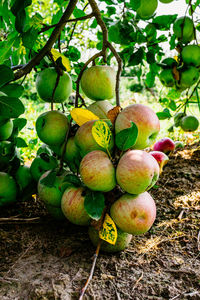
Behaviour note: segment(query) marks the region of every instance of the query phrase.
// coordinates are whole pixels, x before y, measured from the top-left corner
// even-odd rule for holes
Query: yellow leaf
[[[99,237],[103,240],[104,240],[109,243],[113,245],[115,245],[117,238],[117,229],[115,224],[111,218],[108,214],[106,214],[103,225],[103,227],[99,232]]]
[[[53,57],[53,59],[56,61],[60,56],[62,59],[62,63],[64,67],[65,67],[67,71],[70,71],[71,69],[70,63],[69,59],[62,54],[58,51],[54,49],[51,49],[51,53]]]
[[[109,144],[111,140],[111,135],[112,137],[111,131],[109,127],[105,121],[100,120],[100,121],[95,122],[95,123],[92,128],[92,134],[96,142],[102,147],[106,149],[108,149]]]
[[[95,115],[95,114],[88,110],[83,108],[75,108],[71,110],[71,116],[76,123],[80,126],[89,121],[94,120],[99,120],[99,117]]]

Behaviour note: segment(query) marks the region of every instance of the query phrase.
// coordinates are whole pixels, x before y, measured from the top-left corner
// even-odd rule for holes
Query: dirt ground
[[[187,146],[184,150],[179,150],[172,155],[169,162],[155,188],[150,191],[156,202],[157,208],[157,218],[151,230],[143,236],[134,237],[128,249],[115,255],[101,253],[97,261],[95,272],[84,299],[118,299],[169,299],[173,300],[200,299],[200,151],[199,144]],[[95,250],[89,240],[86,228],[70,225],[67,221],[59,222],[52,219],[46,212],[41,203],[33,199],[15,205],[11,208],[1,208],[0,215],[0,300],[48,300],[59,299],[63,300],[78,299],[80,290],[84,285],[90,271]],[[23,219],[29,219],[26,223]]]

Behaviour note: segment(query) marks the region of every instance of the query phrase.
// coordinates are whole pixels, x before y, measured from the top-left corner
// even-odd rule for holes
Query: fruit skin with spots
[[[89,153],[83,158],[80,164],[80,170],[79,168],[80,175],[84,184],[90,189],[94,191],[98,191],[105,192],[111,191],[116,185],[115,173],[115,169],[107,154],[105,152],[98,150]]]
[[[81,79],[81,87],[86,96],[91,99],[97,101],[99,101],[113,98],[115,93],[116,74],[113,68],[109,66],[102,66],[98,65],[100,66],[93,66],[84,71],[84,72]]]
[[[185,17],[181,17],[176,20],[173,26],[173,29],[174,33],[178,39],[179,39],[184,43],[186,43],[192,41],[194,38],[194,24],[191,18],[184,16]]]
[[[150,229],[154,222],[156,217],[156,206],[154,200],[148,192],[145,192],[138,195],[125,194],[112,204],[110,211],[111,217],[115,223],[121,230],[130,234],[137,235],[144,234]]]
[[[3,172],[0,172],[0,207],[8,205],[14,202],[16,202],[17,192],[17,186],[15,181],[14,178],[7,173]]]
[[[109,101],[105,100],[103,101],[101,101],[95,102],[87,107],[87,109],[94,113],[97,116],[101,119],[107,119],[107,115],[108,111],[114,108],[112,104]]]
[[[117,229],[117,235],[118,233],[116,244],[114,245],[110,244],[107,242],[102,240],[100,251],[106,252],[109,253],[114,253],[119,252],[125,250],[128,246],[131,241],[132,237],[132,235],[124,232],[119,229]],[[88,231],[89,237],[92,243],[95,247],[97,247],[99,240],[99,236],[98,232],[94,227],[90,226]]]
[[[128,106],[119,113],[116,120],[115,125],[115,130],[116,134],[122,130],[131,127],[131,122],[133,122],[137,125],[138,129],[138,136],[135,145],[131,148],[134,149],[144,149],[152,145],[155,140],[159,132],[160,128],[160,123],[158,118],[154,111],[150,108],[149,107],[142,104],[134,104]]]
[[[50,146],[59,145],[60,145],[64,142],[65,138],[67,132],[69,127],[69,123],[67,117],[62,113],[58,111],[47,111],[39,116],[36,121],[36,129],[38,136],[42,142]]]
[[[66,218],[72,223],[78,225],[86,226],[89,225],[91,219],[89,215],[87,213],[84,207],[84,202],[86,194],[86,190],[82,187],[75,187],[71,186],[66,189],[63,194],[61,202],[61,208]]]
[[[175,148],[175,144],[173,140],[167,137],[163,138],[159,140],[155,143],[153,147],[153,151],[160,151],[166,153],[164,154],[169,154],[172,150],[173,152]]]
[[[198,129],[199,125],[199,121],[196,117],[191,115],[191,116],[188,115],[184,117],[181,120],[180,125],[183,130],[187,132],[192,132]]]
[[[141,0],[140,3],[140,5],[136,12],[137,12],[137,13],[141,19],[147,19],[151,17],[152,17],[156,10],[158,5],[158,1],[156,0],[150,0],[152,1],[146,0]]]
[[[155,184],[159,177],[159,166],[155,158],[150,154],[144,151],[140,150],[129,150],[122,156],[117,166],[116,173],[116,178],[118,183],[123,190],[131,194],[139,194],[151,188]]]
[[[41,99],[47,102],[51,102],[52,97],[54,89],[56,85],[57,76],[58,76],[57,72],[56,72],[55,68],[47,68],[43,70],[37,75],[36,82],[36,89]],[[63,72],[63,75],[59,77],[59,81],[55,91],[53,102],[56,103],[61,103],[68,99],[72,91],[72,81],[70,76],[67,72]]]
[[[149,154],[151,154],[156,160],[159,165],[160,170],[160,174],[162,173],[163,169],[164,166],[168,163],[169,159],[169,157],[164,153],[160,151],[150,151]]]

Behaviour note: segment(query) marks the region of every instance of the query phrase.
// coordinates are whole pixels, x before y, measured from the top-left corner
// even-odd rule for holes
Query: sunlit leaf
[[[80,108],[75,108],[71,110],[71,116],[76,123],[80,126],[89,121],[94,120],[99,120],[99,117],[95,115],[95,114],[90,111],[86,109]]]

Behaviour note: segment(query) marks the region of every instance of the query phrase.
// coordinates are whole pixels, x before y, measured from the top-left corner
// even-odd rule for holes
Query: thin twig
[[[143,276],[143,270],[141,275],[136,282],[133,287],[132,291],[134,291],[139,282],[142,280]]]
[[[84,295],[91,280],[93,276],[94,271],[96,263],[99,253],[101,245],[101,242],[103,241],[99,240],[96,250],[96,252],[95,252],[92,266],[89,277],[88,278],[85,284],[85,285],[81,291],[80,295],[79,300],[82,300]]]
[[[197,237],[197,241],[198,251],[200,251],[200,230]]]
[[[0,218],[0,223],[6,223],[4,222],[8,223],[7,222],[9,223],[14,221],[19,222],[32,222],[40,219],[40,217],[28,218],[19,218],[15,216],[14,217],[4,218]]]

